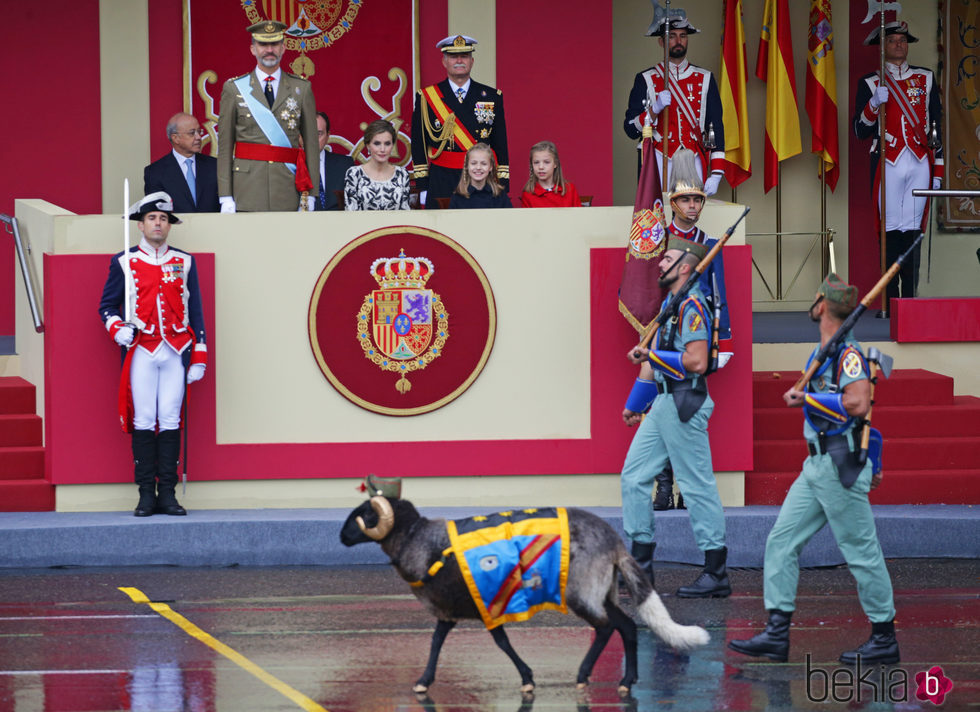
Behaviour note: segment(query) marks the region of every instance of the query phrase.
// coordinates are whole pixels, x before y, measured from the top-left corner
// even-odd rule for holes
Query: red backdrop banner
[[[410,159],[410,122],[414,97],[413,0],[189,0],[189,15],[185,35],[190,37],[185,72],[192,96],[191,111],[209,132],[204,153],[215,152],[215,127],[220,110],[218,104],[221,88],[226,80],[254,70],[256,63],[249,51],[248,25],[267,18],[287,23],[286,51],[282,62],[283,70],[305,76],[311,81],[318,110],[327,112],[331,120],[331,149],[346,155],[362,148],[363,126],[379,117],[391,121],[400,132],[395,161],[404,166]]]

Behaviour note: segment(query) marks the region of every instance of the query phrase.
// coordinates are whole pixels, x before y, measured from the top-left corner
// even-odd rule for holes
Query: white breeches
[[[913,197],[912,189],[927,189],[931,187],[930,177],[931,173],[928,154],[920,161],[908,150],[903,150],[895,164],[886,162],[885,182],[886,202],[886,231],[894,230],[903,231],[919,231],[927,198],[923,197]],[[880,194],[878,200],[880,211]]]
[[[134,407],[134,428],[138,430],[153,430],[159,422],[159,430],[178,430],[180,425],[180,412],[185,386],[185,373],[181,356],[165,344],[161,344],[153,355],[137,346],[131,360],[130,380]]]

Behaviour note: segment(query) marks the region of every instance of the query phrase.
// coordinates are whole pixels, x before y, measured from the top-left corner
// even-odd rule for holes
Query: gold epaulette
[[[497,169],[497,177],[501,179],[510,179],[510,172],[509,165],[499,165]]]

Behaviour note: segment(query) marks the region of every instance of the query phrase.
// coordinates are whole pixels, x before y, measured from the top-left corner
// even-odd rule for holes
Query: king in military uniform
[[[309,81],[282,71],[280,64],[284,49],[284,24],[276,21],[262,21],[247,28],[252,35],[251,52],[258,62],[254,71],[226,81],[222,90],[218,128],[218,192],[222,212],[251,211],[295,211],[305,196],[304,209],[313,210],[319,187],[319,159],[315,101]],[[301,136],[304,148],[299,148]]]
[[[459,183],[467,151],[478,142],[487,143],[497,158],[497,178],[506,190],[509,186],[509,165],[503,95],[499,89],[472,81],[470,75],[474,62],[473,53],[477,40],[464,35],[455,35],[442,40],[436,45],[443,53],[443,65],[447,72],[447,79],[424,88],[416,97],[412,123],[412,139],[413,177],[419,190],[426,193],[424,200],[426,209],[439,208],[437,198],[449,198]]]

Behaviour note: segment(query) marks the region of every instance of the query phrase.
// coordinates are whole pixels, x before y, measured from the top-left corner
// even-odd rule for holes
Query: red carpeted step
[[[883,432],[886,437],[969,436],[980,433],[980,399],[972,396],[955,396],[951,406],[926,405],[922,406],[875,406],[873,413],[874,426]],[[754,434],[757,440],[797,439],[802,437],[803,417],[799,410],[791,410],[785,407],[779,408],[755,408],[753,415]]]
[[[875,394],[876,404],[883,406],[912,405],[950,405],[953,401],[953,378],[921,369],[902,369],[894,371],[889,379],[879,378]],[[792,386],[801,374],[797,371],[781,371],[777,372],[753,372],[753,396],[755,408],[777,408],[783,405],[782,394]]]
[[[0,511],[12,512],[47,511],[55,510],[55,488],[49,483],[43,480],[0,480]]]
[[[6,414],[0,416],[0,447],[33,446],[40,446],[42,442],[42,418],[32,414]]]
[[[945,468],[966,469],[977,467],[980,462],[980,437],[913,437],[890,438],[886,433],[883,460],[885,468],[900,468],[904,470],[928,470]],[[753,454],[755,472],[776,472],[798,469],[807,454],[805,442],[801,438],[796,440],[756,440]]]
[[[36,410],[36,390],[34,385],[20,377],[1,377],[0,382],[0,414],[34,414]]]
[[[886,470],[882,485],[870,493],[871,504],[974,504],[980,500],[980,469],[904,470]],[[745,485],[745,505],[780,505],[799,472],[746,472]]]
[[[0,480],[21,479],[28,479],[32,478],[43,479],[45,475],[45,448],[38,446],[29,446],[25,447],[0,447]]]

